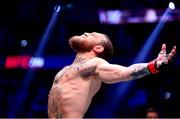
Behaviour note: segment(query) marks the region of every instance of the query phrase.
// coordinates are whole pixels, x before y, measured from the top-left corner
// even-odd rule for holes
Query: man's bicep
[[[128,77],[126,77],[126,72],[128,72],[128,68],[120,65],[105,63],[106,64],[101,64],[97,66],[96,72],[98,76],[98,78],[100,78],[103,82],[108,83],[112,83],[119,82]]]

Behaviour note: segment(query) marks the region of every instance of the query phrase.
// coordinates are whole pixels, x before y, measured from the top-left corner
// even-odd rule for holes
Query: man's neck
[[[80,61],[80,63],[86,60],[96,57],[96,55],[91,52],[87,52],[85,53],[77,53],[76,57],[73,63],[79,63]]]

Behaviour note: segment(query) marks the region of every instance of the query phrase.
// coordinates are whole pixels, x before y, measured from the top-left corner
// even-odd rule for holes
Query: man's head
[[[149,119],[158,119],[158,115],[159,116],[157,111],[153,108],[148,108],[146,114],[146,118]]]
[[[108,36],[107,35],[95,32],[91,33],[85,33],[80,36],[73,36],[73,37],[69,39],[69,43],[72,49],[78,53],[81,53],[93,51],[98,57],[105,58],[103,59],[110,58],[113,54],[113,46]]]

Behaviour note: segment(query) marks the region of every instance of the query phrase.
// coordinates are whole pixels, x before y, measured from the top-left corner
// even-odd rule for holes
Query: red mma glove
[[[153,74],[155,74],[161,71],[167,70],[168,67],[171,62],[172,64],[172,60],[174,59],[176,52],[176,47],[175,45],[169,54],[166,54],[166,46],[167,45],[163,44],[160,52],[158,55],[158,57],[154,60],[150,62],[149,62],[148,66],[148,70]]]

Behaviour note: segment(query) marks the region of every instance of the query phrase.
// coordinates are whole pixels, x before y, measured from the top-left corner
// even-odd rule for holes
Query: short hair
[[[106,40],[105,40],[100,44],[104,47],[104,51],[100,54],[100,58],[101,57],[105,59],[108,59],[112,57],[114,52],[114,49],[112,43],[110,39],[107,35],[103,34],[105,36]]]
[[[156,112],[157,114],[157,110],[154,108],[148,108],[147,110],[147,114],[149,112]]]

